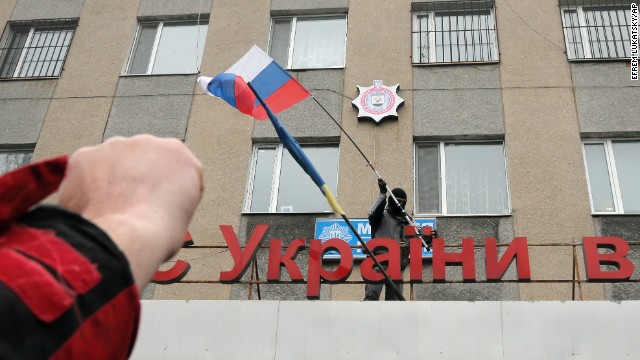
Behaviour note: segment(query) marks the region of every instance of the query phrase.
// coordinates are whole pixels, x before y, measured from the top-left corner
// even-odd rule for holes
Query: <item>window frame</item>
[[[7,153],[30,153],[31,157],[29,161],[19,166],[20,167],[24,166],[33,162],[34,148],[26,147],[10,147],[8,148],[0,148],[0,154]],[[0,172],[0,176],[4,175],[7,172]],[[15,170],[16,168],[6,171],[9,172]]]
[[[565,46],[565,51],[568,61],[576,62],[583,61],[599,61],[622,60],[630,60],[630,55],[627,57],[593,57],[591,49],[590,39],[587,22],[584,8],[597,10],[598,9],[614,9],[626,11],[630,8],[623,5],[618,5],[614,3],[613,5],[604,4],[592,5],[587,5],[561,6],[561,17]],[[578,22],[577,29],[580,34],[580,43],[582,46],[583,57],[570,57],[570,49],[568,29],[577,28],[566,23],[565,17],[567,11],[575,11]],[[597,38],[597,42],[602,42],[607,43],[606,32],[604,40],[599,37]],[[631,24],[628,23],[625,15],[625,20],[628,28]]]
[[[346,65],[347,37],[348,25],[348,16],[345,14],[323,14],[321,15],[297,15],[275,16],[271,17],[271,20],[269,34],[269,39],[267,49],[269,49],[269,55],[271,56],[270,50],[272,45],[274,25],[277,20],[286,19],[291,19],[291,29],[289,35],[289,46],[287,54],[287,64],[279,64],[287,70],[308,70],[331,69],[344,69]],[[343,52],[344,55],[342,61],[342,65],[327,67],[297,67],[295,68],[291,66],[295,47],[295,36],[297,28],[297,22],[299,18],[336,18],[339,17],[343,17],[345,21]]]
[[[512,215],[512,206],[506,152],[506,148],[504,140],[483,140],[461,141],[454,140],[450,141],[414,141],[414,172],[413,176],[414,184],[414,192],[413,213],[417,216],[436,216],[459,217],[499,217]],[[445,146],[448,144],[475,144],[479,145],[484,144],[502,145],[502,151],[505,174],[505,181],[507,197],[507,212],[498,214],[485,213],[471,214],[460,214],[448,212],[446,188],[446,163]],[[440,211],[435,213],[426,212],[421,213],[418,208],[418,178],[418,163],[417,150],[420,145],[437,145],[438,149],[438,176],[439,182],[438,186],[440,205],[439,203]]]
[[[633,215],[638,216],[640,213],[627,213],[624,209],[624,205],[620,188],[618,173],[613,150],[613,142],[631,142],[640,143],[640,139],[614,138],[610,139],[598,139],[582,140],[582,148],[583,160],[588,189],[591,211],[591,215]],[[591,185],[591,180],[589,176],[589,170],[585,148],[585,144],[600,144],[604,145],[605,155],[611,192],[614,203],[614,211],[595,211]]]
[[[498,31],[495,13],[495,6],[475,9],[458,9],[454,8],[450,9],[426,10],[412,11],[412,30],[411,35],[412,51],[412,55],[411,59],[412,65],[426,66],[435,65],[466,64],[488,64],[500,62],[500,56],[498,40]],[[492,53],[496,59],[472,61],[468,60],[460,61],[437,61],[437,54],[436,49],[437,45],[436,30],[436,13],[473,13],[482,11],[489,11],[489,18],[492,22],[492,28],[486,29],[480,31],[490,31]],[[427,14],[428,22],[428,41],[429,53],[426,61],[422,61],[419,47],[415,37],[416,33],[421,38],[418,18]],[[473,31],[465,29],[461,31],[470,31],[473,35]]]
[[[170,75],[189,75],[198,73],[201,65],[202,57],[197,58],[196,70],[192,72],[160,73],[152,73],[155,63],[158,49],[165,24],[170,23],[194,23],[194,26],[198,26],[207,25],[207,35],[208,31],[209,19],[202,19],[194,20],[188,19],[186,20],[159,20],[139,21],[137,26],[136,31],[123,72],[121,75],[126,76],[147,76]],[[151,24],[157,24],[156,29],[156,33],[154,38],[153,47],[147,65],[146,73],[131,73],[131,69],[135,55],[139,45],[138,41],[144,25],[149,25]],[[202,41],[203,53],[206,44]],[[206,34],[204,39],[206,42]]]
[[[280,178],[282,166],[282,161],[285,149],[282,143],[255,143],[252,148],[252,154],[250,168],[247,180],[247,184],[242,212],[244,214],[292,214],[319,213],[323,214],[328,213],[334,213],[331,209],[325,211],[289,212],[277,212],[277,202],[280,189]],[[263,211],[251,211],[251,207],[253,199],[254,184],[257,165],[258,151],[261,148],[273,148],[276,152],[274,160],[274,166],[272,170],[272,180],[269,203],[269,210],[265,212]],[[319,142],[317,143],[308,143],[298,144],[304,149],[305,146],[323,147],[335,147],[337,150],[336,167],[336,188],[338,184],[340,164],[340,147],[338,142]]]
[[[6,36],[2,36],[2,47],[0,47],[0,71],[3,71],[7,57],[11,49],[10,47],[15,35],[21,30],[28,30],[24,44],[14,50],[19,50],[20,54],[15,68],[10,76],[2,77],[0,76],[0,80],[29,79],[41,78],[42,79],[56,79],[61,77],[75,34],[78,24],[79,18],[62,18],[60,19],[24,20],[8,22],[5,28]],[[45,60],[48,64],[45,74],[48,72],[52,64],[60,62],[60,71],[51,75],[30,75],[20,76],[24,66],[26,57],[31,49],[45,48],[50,49],[51,42],[45,46],[34,46],[30,43],[34,40],[34,33],[37,31],[49,33],[51,31],[54,35],[63,31],[71,31],[68,46],[64,47],[64,41],[60,48],[65,50],[64,56],[59,60]],[[58,39],[54,48],[58,47],[57,44],[62,36],[58,36]],[[43,72],[44,64],[39,73]],[[43,55],[41,51],[38,59]],[[48,56],[49,50],[44,53]]]

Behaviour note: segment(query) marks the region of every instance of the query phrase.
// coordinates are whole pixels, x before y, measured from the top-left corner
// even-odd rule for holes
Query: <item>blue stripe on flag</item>
[[[227,73],[220,73],[213,78],[208,85],[207,88],[211,94],[220,98],[221,98],[234,107],[237,108],[236,104],[235,93],[234,89],[236,76],[235,74]]]
[[[256,91],[264,101],[291,79],[291,76],[274,61],[273,61],[264,69],[250,82]]]

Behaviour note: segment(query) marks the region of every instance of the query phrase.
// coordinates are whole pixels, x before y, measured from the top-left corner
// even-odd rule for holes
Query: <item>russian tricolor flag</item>
[[[270,119],[279,138],[284,146],[295,160],[319,188],[336,214],[345,214],[327,185],[295,139],[290,135],[277,118],[275,114],[292,106],[311,95],[310,93],[271,58],[258,47],[254,45],[244,56],[224,73],[218,75],[213,78],[199,76],[198,80],[204,91],[213,96],[220,97],[243,113],[251,115],[260,120],[268,118]]]
[[[254,45],[243,57],[225,72],[217,75],[213,78],[207,77],[199,77],[198,81],[205,92],[209,94],[223,99],[241,112],[252,116],[257,119],[262,120],[267,119],[268,115],[246,83],[251,83],[255,90],[266,103],[274,114],[290,107],[310,96],[309,92],[263,51],[258,47]]]

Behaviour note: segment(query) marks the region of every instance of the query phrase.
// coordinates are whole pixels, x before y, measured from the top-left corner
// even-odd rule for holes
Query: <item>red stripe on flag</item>
[[[265,99],[263,99],[272,111],[275,114],[287,108],[310,96],[310,94],[302,85],[292,78],[269,97]],[[266,112],[262,106],[259,106],[254,109],[252,114],[256,119],[261,120],[267,119],[267,115]]]
[[[248,115],[252,114],[256,100],[255,96],[242,77],[236,76],[234,83],[234,91],[236,106],[239,111]]]

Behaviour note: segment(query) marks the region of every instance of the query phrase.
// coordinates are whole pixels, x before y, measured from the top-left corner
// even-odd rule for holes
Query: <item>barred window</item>
[[[16,169],[21,166],[25,165],[31,162],[33,154],[33,150],[6,150],[0,149],[0,175]]]
[[[630,57],[630,3],[625,0],[561,0],[563,25],[568,60],[589,59],[622,59]]]
[[[3,37],[5,41],[0,51],[0,78],[56,77],[60,76],[77,24],[77,19],[58,19],[54,20],[19,21],[9,23],[9,36]]]
[[[436,63],[484,62],[498,61],[497,31],[493,3],[486,1],[453,1],[451,2],[434,2],[422,7],[423,11],[414,11],[412,36],[413,46],[413,64]]]

